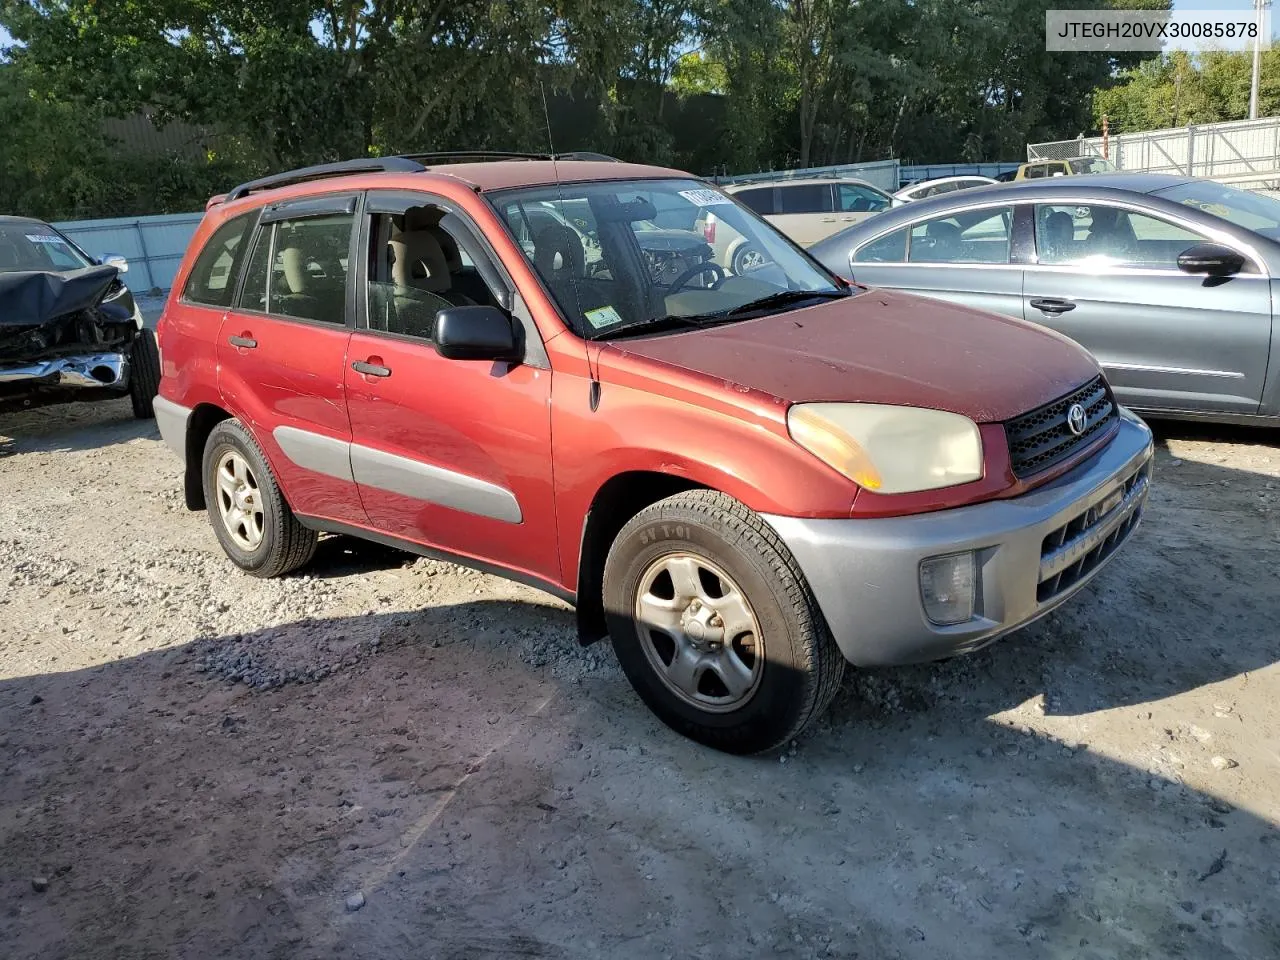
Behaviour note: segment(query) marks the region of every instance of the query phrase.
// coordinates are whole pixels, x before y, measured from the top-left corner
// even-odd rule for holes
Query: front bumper
[[[1140,420],[1124,410],[1118,433],[1104,449],[1056,480],[1020,497],[914,516],[879,519],[815,520],[765,515],[796,558],[845,657],[855,665],[874,666],[923,662],[971,652],[1047,613],[1087,584],[1135,529],[1147,498],[1153,450],[1150,431]],[[937,625],[926,617],[920,589],[920,565],[925,559],[973,550],[978,574],[973,618],[957,625]]]
[[[130,372],[128,359],[123,353],[99,353],[60,357],[30,362],[14,362],[0,363],[0,383],[24,383],[40,387],[123,388],[127,386]]]

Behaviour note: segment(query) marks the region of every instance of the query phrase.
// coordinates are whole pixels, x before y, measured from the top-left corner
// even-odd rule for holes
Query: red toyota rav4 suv
[[[1082,588],[1136,527],[1147,495],[1152,448],[1148,428],[1117,405],[1094,360],[1071,341],[1031,324],[839,281],[744,206],[680,171],[612,162],[530,159],[471,162],[399,157],[315,167],[246,184],[210,202],[159,324],[163,376],[155,408],[163,438],[184,459],[187,506],[208,509],[216,535],[233,563],[255,576],[279,576],[308,563],[320,532],[342,532],[456,560],[534,584],[575,604],[583,643],[609,636],[636,692],[672,728],[735,753],[767,750],[791,738],[832,699],[845,665],[904,664],[969,652],[1042,615]],[[709,208],[764,255],[737,275],[692,228]]]

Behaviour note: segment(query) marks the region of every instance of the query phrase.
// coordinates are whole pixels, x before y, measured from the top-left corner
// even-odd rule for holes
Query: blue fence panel
[[[993,178],[999,175],[1016,169],[1021,165],[1017,162],[990,162],[988,163],[922,164],[901,166],[899,172],[900,181],[903,186],[921,180],[929,180],[955,176],[984,176]]]
[[[202,213],[182,214],[64,222],[53,224],[92,256],[101,257],[110,254],[124,255],[129,262],[128,283],[140,294],[154,289],[167,290],[171,285],[187,246],[202,218]]]

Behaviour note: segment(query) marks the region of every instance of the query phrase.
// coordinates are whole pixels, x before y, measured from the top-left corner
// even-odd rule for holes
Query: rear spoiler
[[[212,196],[206,203],[205,208],[206,212],[215,206],[219,205],[225,201],[227,197],[227,194],[219,194]]]

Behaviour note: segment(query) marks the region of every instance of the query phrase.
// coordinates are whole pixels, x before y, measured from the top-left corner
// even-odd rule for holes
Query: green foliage
[[[1252,62],[1251,54],[1216,52],[1193,56],[1180,52],[1150,60],[1124,73],[1120,85],[1099,92],[1093,102],[1094,126],[1100,126],[1103,115],[1107,116],[1112,130],[1118,133],[1242,119],[1247,118]],[[1259,116],[1273,116],[1280,113],[1280,47],[1261,52],[1259,93]]]
[[[1237,58],[1206,59],[1170,73],[1172,61],[1140,66],[1136,57],[1044,52],[1044,12],[1051,7],[1098,5],[1094,0],[425,0],[0,0],[0,22],[19,42],[0,71],[0,207],[65,216],[199,208],[208,195],[265,171],[361,155],[445,149],[547,149],[547,113],[557,149],[595,149],[632,159],[670,163],[706,173],[898,157],[907,162],[1015,159],[1028,141],[1069,137],[1090,130],[1102,109],[1119,125],[1166,123],[1171,102],[1182,118],[1206,119],[1239,110],[1248,90]],[[143,111],[161,123],[179,121],[201,132],[204,156],[138,157],[102,134],[102,120]],[[1111,5],[1165,9],[1169,0],[1112,0]],[[1280,105],[1280,90],[1264,84],[1264,105]]]

